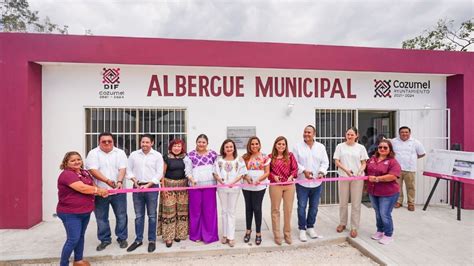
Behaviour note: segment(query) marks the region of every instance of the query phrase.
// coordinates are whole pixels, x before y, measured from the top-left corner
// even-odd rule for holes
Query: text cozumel
[[[185,96],[192,97],[244,97],[247,90],[244,86],[245,76],[217,76],[195,75],[177,75],[173,76],[163,75],[152,75],[149,86],[147,96],[176,97],[181,97]],[[310,98],[343,98],[354,99],[358,96],[351,91],[351,79],[311,77],[266,77],[256,76],[254,79],[254,88],[255,97],[287,97]]]

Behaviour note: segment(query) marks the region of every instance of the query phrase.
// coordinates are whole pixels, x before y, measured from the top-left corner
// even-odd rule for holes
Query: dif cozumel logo
[[[390,84],[391,80],[380,80],[374,79],[374,88],[375,86],[374,93],[374,98],[380,97],[387,98],[385,97],[391,98],[391,86]]]
[[[103,87],[99,92],[99,98],[102,99],[123,99],[125,95],[125,91],[124,90],[120,90],[120,68],[103,68],[102,71],[102,81]]]

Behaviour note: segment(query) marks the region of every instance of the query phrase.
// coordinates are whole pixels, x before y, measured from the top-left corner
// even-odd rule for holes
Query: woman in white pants
[[[215,162],[215,169],[214,171],[216,180],[220,184],[225,184],[229,186],[227,187],[218,188],[218,195],[221,203],[222,213],[222,228],[223,236],[221,240],[222,244],[227,244],[232,248],[235,244],[235,211],[240,191],[240,187],[232,186],[233,185],[240,182],[243,176],[246,175],[247,171],[245,164],[242,158],[238,158],[235,143],[231,139],[226,139],[221,146],[220,153],[221,157]]]
[[[355,127],[351,127],[346,132],[346,141],[337,145],[333,158],[338,169],[338,173],[340,177],[345,177],[362,176],[366,167],[366,162],[369,158],[365,147],[357,142],[358,132]],[[348,222],[348,208],[349,196],[351,201],[351,227],[350,236],[353,238],[357,237],[357,231],[359,227],[361,207],[361,203],[363,191],[364,181],[362,180],[355,180],[351,181],[339,181],[338,185],[340,205],[339,211],[340,215],[340,222],[336,229],[337,232],[341,233],[345,229]]]

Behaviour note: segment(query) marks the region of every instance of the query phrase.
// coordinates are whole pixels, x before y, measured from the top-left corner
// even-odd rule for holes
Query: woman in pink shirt
[[[393,231],[393,223],[391,213],[399,195],[399,186],[396,180],[401,175],[401,167],[395,158],[395,154],[391,142],[385,139],[380,141],[375,155],[370,158],[367,164],[367,173],[369,180],[367,188],[370,199],[376,215],[376,220],[377,232],[371,236],[372,239],[377,240],[382,244],[389,244],[394,241],[392,237]]]
[[[272,226],[275,244],[281,245],[282,243],[280,232],[280,205],[283,198],[284,220],[284,239],[287,244],[291,244],[291,217],[295,191],[295,184],[288,184],[286,185],[272,185],[269,190],[271,201],[271,206]],[[287,139],[281,135],[275,140],[270,158],[271,158],[269,179],[271,183],[288,182],[292,182],[297,175],[298,167],[296,160],[293,154],[288,151]]]

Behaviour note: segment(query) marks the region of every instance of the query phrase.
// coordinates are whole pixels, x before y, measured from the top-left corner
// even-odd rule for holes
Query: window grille
[[[328,109],[316,109],[315,114],[316,141],[320,142],[325,145],[329,160],[329,167],[327,177],[338,177],[337,170],[333,158],[334,152],[337,145],[345,140],[345,133],[348,128],[355,125],[356,110]],[[336,204],[339,202],[338,193],[338,181],[334,182],[323,182],[323,188],[321,194],[321,204]]]
[[[169,142],[173,139],[178,138],[182,139],[186,142],[187,137],[186,124],[186,108],[98,108],[85,108],[86,123],[85,132],[86,154],[92,149],[98,146],[98,137],[101,132],[111,132],[114,136],[115,146],[125,151],[128,156],[131,152],[140,148],[139,140],[140,136],[147,133],[155,137],[154,149],[163,154],[167,153]]]

